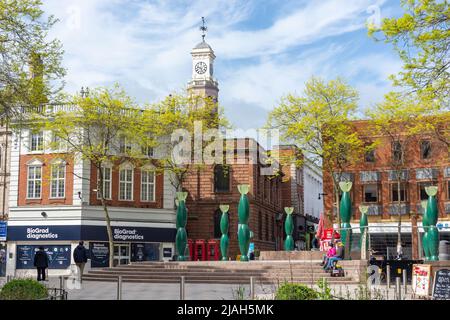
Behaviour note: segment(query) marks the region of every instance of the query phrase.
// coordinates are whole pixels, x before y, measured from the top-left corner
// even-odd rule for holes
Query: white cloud
[[[229,112],[230,120],[241,120],[239,114],[245,106],[257,113],[246,123],[250,126],[263,123],[266,116],[265,112],[273,107],[281,96],[289,92],[302,90],[304,82],[313,74],[329,78],[340,75],[355,77],[367,70],[374,74],[373,80],[356,86],[371,93],[361,93],[370,104],[370,94],[382,95],[380,81],[395,65],[386,63],[376,65],[363,57],[355,62],[345,66],[335,58],[349,46],[339,42],[339,36],[363,28],[368,15],[367,8],[375,3],[382,5],[386,0],[353,0],[291,1],[283,4],[279,9],[284,13],[273,12],[273,22],[264,24],[265,28],[246,28],[246,22],[252,18],[260,2],[235,0],[213,1],[202,0],[198,1],[78,0],[45,0],[45,10],[62,20],[53,30],[51,35],[62,40],[65,51],[64,63],[68,69],[66,90],[73,92],[83,86],[95,86],[120,82],[140,101],[153,101],[185,86],[190,76],[191,61],[189,53],[194,45],[201,40],[198,28],[201,15],[206,17],[210,31],[207,39],[215,50],[217,57],[216,75],[219,79],[221,102]],[[325,39],[335,39],[334,44],[325,43]],[[383,60],[383,53],[375,58]]]

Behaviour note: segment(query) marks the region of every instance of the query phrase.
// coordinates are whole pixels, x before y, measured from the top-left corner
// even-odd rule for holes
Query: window
[[[214,214],[214,238],[221,238],[222,233],[221,232],[220,226],[221,216],[222,214],[220,210],[216,210],[216,211]]]
[[[64,162],[60,162],[62,163],[53,164],[51,167],[51,198],[64,198],[65,196],[65,172],[66,166]]]
[[[265,236],[266,241],[267,241],[271,240],[269,238],[270,233],[269,232],[269,215],[266,215],[265,223],[266,225],[266,238]]]
[[[378,185],[374,184],[368,184],[363,186],[364,193],[363,198],[365,203],[374,203],[378,202]]]
[[[64,146],[63,141],[59,136],[54,133],[52,133],[51,148],[54,150],[59,150],[63,149]]]
[[[405,202],[408,201],[408,191],[406,183],[401,183],[400,186],[400,194],[399,192],[397,183],[392,183],[391,185],[390,183],[391,195],[391,202],[398,202],[399,200],[399,193],[400,195],[400,200],[401,202]]]
[[[141,201],[152,202],[156,201],[155,200],[155,173],[154,171],[146,170],[142,170],[141,173]]]
[[[258,227],[259,227],[258,231],[258,235],[260,240],[263,240],[263,219],[261,211],[259,211],[258,214]]]
[[[111,199],[111,179],[112,169],[109,167],[102,167],[103,175],[103,198],[106,199]],[[98,174],[99,178],[98,180],[98,184],[100,184],[100,174]],[[99,194],[98,192],[97,198],[101,198],[100,192]]]
[[[216,165],[214,168],[214,191],[217,192],[229,192],[230,190],[230,170],[229,166],[221,165]]]
[[[375,150],[369,150],[371,151],[366,151],[365,156],[365,162],[370,163],[374,163],[375,161]]]
[[[132,147],[131,143],[128,141],[130,140],[125,137],[121,137],[120,140],[120,153],[125,154],[125,153],[129,153],[131,151]]]
[[[427,140],[424,140],[420,142],[420,147],[421,159],[422,159],[426,160],[431,158],[431,141]]]
[[[133,169],[121,169],[119,173],[119,200],[128,201],[134,200],[133,199]]]
[[[31,165],[33,166],[28,166],[28,171],[27,192],[27,198],[30,199],[40,199],[41,197],[42,174],[41,172],[43,166],[39,165]]]
[[[401,162],[403,160],[402,143],[399,141],[395,141],[392,146],[392,151],[393,161],[397,162]]]
[[[418,182],[418,187],[419,197],[420,201],[423,201],[428,200],[428,196],[426,193],[425,188],[429,186],[437,185],[437,182],[420,182],[419,184]]]
[[[43,136],[43,132],[41,131],[42,132],[32,133],[31,132],[30,139],[30,150],[33,151],[42,151],[43,149],[43,144],[44,140]]]

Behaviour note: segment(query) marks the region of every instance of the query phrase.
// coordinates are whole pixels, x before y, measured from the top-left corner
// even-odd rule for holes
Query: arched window
[[[222,213],[219,209],[215,211],[214,216],[214,238],[220,238],[222,234],[220,228],[220,222]]]
[[[230,190],[230,168],[229,166],[221,165],[216,165],[214,168],[214,191],[217,192],[229,192]]]

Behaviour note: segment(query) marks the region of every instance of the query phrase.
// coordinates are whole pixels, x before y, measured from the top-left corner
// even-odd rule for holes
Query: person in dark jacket
[[[82,277],[85,265],[88,259],[88,254],[83,241],[80,241],[78,246],[74,249],[73,256],[76,266],[77,264],[78,270],[79,279],[80,283],[82,281]]]
[[[46,269],[48,268],[49,260],[47,253],[44,251],[44,247],[39,247],[39,251],[36,252],[34,258],[34,265],[37,269],[37,281],[45,281],[46,279]]]

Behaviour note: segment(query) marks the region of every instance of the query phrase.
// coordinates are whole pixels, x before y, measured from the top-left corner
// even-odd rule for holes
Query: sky
[[[366,22],[379,23],[380,19],[402,15],[399,0],[194,0],[190,1],[172,0],[44,0],[44,10],[60,20],[53,28],[49,36],[60,39],[65,51],[63,64],[67,69],[65,90],[70,93],[79,92],[82,86],[95,87],[119,83],[140,103],[154,103],[171,93],[184,91],[191,76],[191,50],[201,39],[200,25],[202,16],[206,18],[208,30],[206,38],[217,56],[214,68],[219,85],[219,101],[233,127],[245,130],[259,128],[265,124],[268,113],[279,103],[281,98],[288,93],[301,94],[305,83],[311,76],[319,76],[327,80],[341,77],[360,92],[359,106],[361,113],[383,99],[383,95],[392,88],[388,75],[398,72],[401,68],[401,62],[391,45],[367,37]]]

